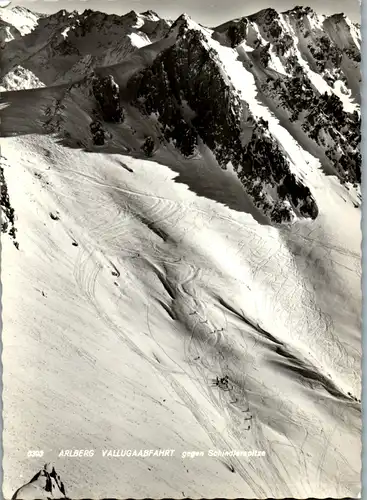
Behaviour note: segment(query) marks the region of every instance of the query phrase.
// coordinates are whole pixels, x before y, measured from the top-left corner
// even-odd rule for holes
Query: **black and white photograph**
[[[171,499],[360,498],[362,453],[361,124],[361,6],[359,1],[313,0],[298,5],[288,0],[244,1],[94,0],[0,0],[0,112],[3,494],[5,500],[94,499]]]

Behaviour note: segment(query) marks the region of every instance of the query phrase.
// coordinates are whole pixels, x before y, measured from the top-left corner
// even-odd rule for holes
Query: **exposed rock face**
[[[361,183],[361,155],[360,151],[361,129],[361,121],[359,112],[349,113],[345,112],[341,100],[337,95],[325,93],[321,94],[315,91],[310,81],[304,74],[295,72],[293,77],[285,79],[281,77],[275,78],[269,77],[261,87],[265,94],[270,96],[289,112],[289,120],[292,124],[298,121],[297,133],[304,133],[322,152],[324,159],[323,163],[329,166],[332,172],[338,175],[342,182]]]
[[[16,38],[20,37],[21,35],[20,31],[15,27],[9,23],[3,20],[0,20],[0,46],[3,50],[7,42]]]
[[[296,179],[290,169],[288,161],[280,146],[267,130],[266,123],[255,120],[246,104],[240,100],[231,85],[225,81],[216,50],[206,48],[203,34],[198,30],[188,28],[187,23],[183,20],[179,28],[179,35],[175,45],[163,52],[154,62],[152,66],[130,80],[130,87],[135,90],[135,105],[147,114],[157,113],[164,138],[173,140],[184,156],[192,154],[199,136],[213,152],[220,166],[225,168],[229,163],[233,166],[245,188],[257,205],[269,215],[275,223],[291,219],[291,213],[295,211],[305,217],[316,218],[318,210],[309,188]],[[195,116],[188,121],[183,110],[186,104]],[[244,140],[242,131],[244,127],[253,131],[248,139]],[[274,197],[269,196],[268,191],[274,188],[278,194]]]
[[[1,227],[1,233],[7,233],[11,237],[16,248],[19,248],[19,245],[16,239],[16,234],[17,230],[15,226],[15,213],[14,209],[11,204],[5,177],[4,174],[4,160],[1,156],[0,161],[0,205]]]
[[[64,485],[60,477],[56,472],[54,468],[46,464],[43,469],[38,472],[30,481],[18,489],[13,495],[12,500],[39,500],[60,499],[64,499],[66,498]]]
[[[112,76],[102,77],[95,75],[92,82],[93,94],[99,105],[103,118],[107,122],[112,122],[119,123],[123,121],[124,117],[123,111],[121,107],[119,93],[119,87],[114,80]]]
[[[256,14],[218,27],[215,32],[225,33],[234,47],[233,31],[236,29],[237,36],[235,41],[238,47],[244,42],[255,50],[246,53],[247,67],[255,77],[259,91],[263,94],[267,104],[271,103],[272,111],[283,120],[288,120],[287,129],[313,154],[317,154],[327,172],[338,176],[342,182],[359,183],[361,179],[361,157],[360,150],[361,130],[360,113],[357,108],[360,101],[360,32],[358,26],[350,21],[342,14],[328,17],[317,15],[310,7],[297,7],[281,14],[272,9],[266,9]],[[240,31],[239,26],[245,27]]]
[[[228,37],[230,41],[231,47],[234,48],[238,46],[246,37],[247,32],[247,28],[248,22],[246,18],[243,18],[236,22],[233,22],[228,28]]]
[[[153,153],[155,144],[153,138],[149,136],[150,137],[147,137],[142,147],[142,150],[144,154],[148,157],[154,156],[153,155]]]
[[[101,122],[97,120],[95,120],[90,124],[90,128],[92,135],[93,144],[99,146],[104,145],[105,143],[105,132],[103,128],[103,126]]]

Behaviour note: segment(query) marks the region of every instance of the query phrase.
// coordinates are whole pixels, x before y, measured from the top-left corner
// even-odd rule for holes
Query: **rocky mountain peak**
[[[24,15],[32,16],[37,15],[36,13],[27,8],[23,6],[15,6],[11,8],[11,10],[12,12],[17,14]]]
[[[123,16],[123,17],[127,19],[127,18],[135,20],[137,20],[139,17],[138,11],[137,13],[136,11],[132,9],[132,10],[128,12],[128,13]]]
[[[13,495],[12,500],[40,500],[59,499],[66,498],[64,485],[60,477],[53,466],[49,464],[45,464],[43,468],[27,483],[18,489]]]
[[[279,19],[279,14],[275,9],[271,8],[267,8],[248,16],[248,20],[258,22],[264,22],[269,23],[275,19]]]
[[[152,10],[148,10],[141,13],[142,16],[147,17],[154,21],[157,21],[161,19],[159,15],[154,11]]]
[[[193,20],[188,14],[184,13],[177,18],[171,26],[170,33],[177,33],[175,32],[182,34],[185,30],[192,29],[197,29],[199,25],[193,21]]]

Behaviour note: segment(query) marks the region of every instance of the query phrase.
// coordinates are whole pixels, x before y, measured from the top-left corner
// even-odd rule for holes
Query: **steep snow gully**
[[[326,17],[302,6],[283,13],[270,9],[208,29],[184,14],[173,23],[151,11],[117,16],[91,11],[41,15],[19,7],[0,12],[1,64],[1,157],[4,456],[4,498],[210,498],[357,497],[361,492],[361,422],[360,39],[359,27],[342,15]]]

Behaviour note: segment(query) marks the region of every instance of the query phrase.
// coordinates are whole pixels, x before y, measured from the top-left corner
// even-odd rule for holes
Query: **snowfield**
[[[258,98],[253,76],[243,66],[233,50],[210,40],[224,62],[223,70],[256,116],[269,120],[269,129],[289,154],[295,173],[307,182],[319,209],[319,217],[273,227],[253,204],[233,169],[222,170],[208,147],[200,140],[195,156],[188,159],[164,143],[151,159],[137,153],[146,136],[157,137],[157,124],[154,115],[146,119],[125,102],[126,121],[105,127],[110,135],[104,146],[92,146],[90,136],[91,111],[87,97],[78,101],[69,93],[58,116],[62,127],[71,138],[70,142],[41,126],[46,112],[67,88],[59,86],[1,93],[1,164],[15,218],[17,249],[8,234],[2,235],[3,406],[4,498],[9,498],[47,462],[52,463],[63,480],[68,498],[212,498],[357,497],[361,490],[361,217],[357,190],[324,173],[318,160],[301,147]],[[165,38],[130,57],[125,63],[104,70],[121,84],[138,67],[147,66],[158,50],[173,43]],[[147,450],[176,450],[171,457],[106,457],[106,450]],[[261,451],[263,456],[210,456],[209,451]],[[60,457],[61,450],[94,450],[94,456]],[[132,34],[131,42],[140,48],[150,41]],[[204,456],[183,459],[183,452],[204,451]],[[43,450],[43,457],[29,457],[29,450]]]
[[[319,176],[318,202],[324,202],[320,221],[281,232],[256,222],[252,216],[199,196],[175,180],[176,175],[166,166],[125,156],[67,150],[49,138],[30,135],[3,141],[2,152],[10,164],[5,173],[17,217],[19,251],[4,237],[2,243],[4,405],[5,497],[9,497],[19,484],[19,474],[26,478],[45,461],[55,462],[72,498],[91,496],[163,497],[240,496],[269,496],[271,489],[276,496],[356,495],[359,485],[360,451],[360,406],[347,397],[348,392],[360,397],[360,253],[359,213],[332,180]],[[237,471],[233,475],[220,460],[207,457],[189,461],[179,458],[183,450],[266,450],[266,458],[224,460]],[[101,449],[175,448],[177,456],[167,459],[107,459],[101,457]],[[231,176],[206,172],[207,189],[233,188],[229,203],[242,203],[238,187]],[[96,449],[94,458],[57,459],[61,449]],[[229,394],[211,386],[211,379],[228,373],[236,386]],[[43,459],[26,459],[28,449],[45,450]],[[53,221],[48,214],[58,212],[60,219]],[[244,417],[252,415],[250,431]],[[137,480],[145,471],[146,483]]]

